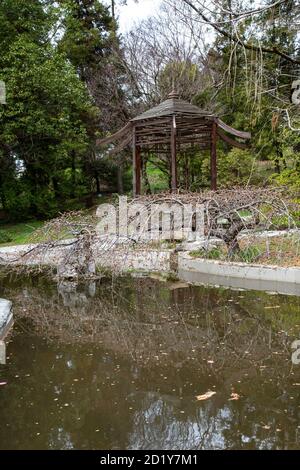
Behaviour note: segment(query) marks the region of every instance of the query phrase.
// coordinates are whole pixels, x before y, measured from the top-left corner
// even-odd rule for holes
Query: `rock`
[[[75,267],[69,265],[69,264],[62,263],[57,266],[57,274],[58,278],[68,279],[73,280],[71,279],[75,279],[78,277],[78,273]]]
[[[211,238],[208,240],[207,238],[203,238],[196,241],[190,242],[184,242],[180,245],[176,247],[176,251],[197,251],[204,248],[205,249],[210,250],[224,244],[223,240],[222,240],[218,238]]]
[[[168,289],[172,291],[174,290],[186,288],[188,288],[191,286],[188,283],[180,281],[179,281],[168,285]]]
[[[218,225],[227,226],[230,224],[229,220],[225,218],[219,218],[217,221],[217,223]]]
[[[258,238],[267,238],[286,237],[296,235],[300,236],[300,231],[299,229],[277,230],[255,231],[254,231],[250,229],[245,229],[240,233],[238,238],[240,239],[253,237]]]

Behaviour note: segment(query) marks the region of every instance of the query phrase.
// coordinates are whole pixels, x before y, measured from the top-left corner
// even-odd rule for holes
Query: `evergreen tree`
[[[3,163],[0,168],[0,191],[2,204],[11,217],[25,217],[31,215],[42,217],[54,216],[64,205],[64,200],[75,194],[79,195],[87,191],[85,177],[80,166],[77,172],[77,182],[69,175],[75,158],[83,160],[89,141],[87,124],[96,119],[97,111],[92,105],[86,89],[63,52],[58,51],[51,40],[54,26],[57,19],[57,9],[49,2],[32,0],[25,2],[17,0],[6,0],[0,4],[0,44],[2,52],[0,60],[0,79],[5,82],[7,91],[7,104],[0,107],[0,158]]]

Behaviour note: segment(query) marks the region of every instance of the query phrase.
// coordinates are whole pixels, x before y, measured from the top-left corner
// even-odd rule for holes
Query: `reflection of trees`
[[[290,353],[291,338],[297,336],[297,321],[299,321],[300,299],[281,296],[274,297],[254,292],[237,292],[207,288],[169,289],[168,284],[164,285],[150,279],[132,281],[126,280],[103,281],[97,285],[94,281],[81,286],[70,283],[63,283],[58,286],[49,286],[42,279],[39,284],[32,282],[15,291],[7,292],[7,296],[14,299],[15,315],[20,318],[25,316],[31,319],[33,327],[50,339],[59,339],[65,342],[80,343],[92,342],[102,344],[110,350],[127,354],[143,363],[157,361],[165,363],[175,358],[180,364],[187,360],[194,361],[206,359],[214,360],[214,373],[234,364],[241,368],[257,366],[263,361],[273,358],[275,353],[280,357]],[[201,369],[208,368],[206,362]]]
[[[2,284],[0,294],[13,300],[18,329],[28,333],[16,335],[12,347],[26,352],[25,358],[16,354],[11,371],[12,382],[8,395],[4,397],[0,413],[1,423],[11,422],[10,416],[18,415],[9,429],[0,430],[0,446],[9,446],[10,439],[31,448],[36,441],[34,421],[38,421],[42,429],[48,430],[39,439],[39,447],[64,448],[164,448],[168,449],[260,447],[267,448],[297,447],[298,397],[293,383],[300,382],[298,370],[290,367],[290,342],[298,332],[300,299],[265,295],[261,293],[199,288],[173,289],[173,285],[161,284],[151,279],[103,281],[95,285],[52,285],[42,279],[30,278],[20,283],[17,278]],[[200,403],[195,400],[196,395],[213,388],[218,392],[213,399]],[[18,382],[12,378],[20,371],[30,371],[30,378],[25,376],[21,402]],[[237,402],[229,401],[232,388],[242,396]],[[34,331],[35,344],[32,350],[30,334]],[[272,306],[281,306],[274,309],[264,309]],[[264,425],[270,426],[270,430],[264,429]]]
[[[224,424],[220,418],[221,415],[225,416],[227,412],[228,421],[230,421],[231,414],[229,410],[214,410],[211,402],[205,406],[199,408],[185,418],[180,413],[180,403],[151,393],[143,397],[142,403],[143,409],[136,413],[134,417],[134,430],[130,437],[129,447],[133,449],[148,449],[159,448],[162,441],[164,442],[164,449],[170,449],[224,448],[225,442],[223,436]]]

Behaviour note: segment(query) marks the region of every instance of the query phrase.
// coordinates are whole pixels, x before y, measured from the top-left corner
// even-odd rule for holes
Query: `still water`
[[[234,291],[226,289],[187,286],[181,283],[163,282],[153,279],[107,279],[78,286],[68,283],[59,285],[40,276],[27,277],[3,274],[0,278],[0,296],[12,300],[14,304],[15,325],[9,337],[7,365],[0,368],[0,449],[270,449],[300,449],[300,365],[293,365],[291,343],[300,337],[300,298],[252,291]],[[210,398],[199,400],[195,397],[214,391]]]

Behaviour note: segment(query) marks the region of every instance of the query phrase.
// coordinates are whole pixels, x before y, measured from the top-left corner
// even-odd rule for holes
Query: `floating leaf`
[[[239,400],[240,397],[239,394],[235,393],[231,393],[231,398],[229,398],[230,401],[237,400]]]
[[[206,400],[210,398],[217,393],[214,391],[207,391],[205,394],[196,396],[196,399],[199,401]]]

